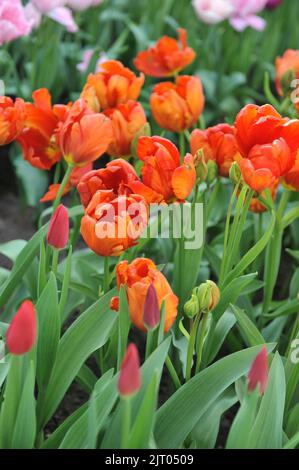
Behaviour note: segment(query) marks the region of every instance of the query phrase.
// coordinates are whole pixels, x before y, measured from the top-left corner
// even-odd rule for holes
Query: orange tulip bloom
[[[283,180],[283,184],[287,189],[299,192],[299,150],[298,150],[295,163],[289,172],[284,176]]]
[[[31,165],[40,169],[48,170],[61,159],[62,153],[56,139],[56,133],[59,123],[65,119],[68,107],[63,105],[56,105],[52,107],[51,100],[51,96],[48,90],[44,88],[35,91],[32,95],[33,99],[33,103],[25,103],[25,109],[26,117],[23,130],[17,139],[22,149],[24,159],[28,161]]]
[[[71,189],[77,187],[82,177],[86,174],[92,171],[93,165],[92,163],[88,163],[88,164],[82,167],[76,167],[72,170],[69,182],[66,185],[63,192],[63,196],[67,194]],[[48,190],[45,194],[40,200],[41,203],[53,201],[56,197],[60,188],[60,184],[53,184],[49,186]]]
[[[251,105],[247,105],[240,112],[237,117],[235,122],[237,143],[242,157],[246,160],[239,160],[240,167],[244,178],[249,186],[256,191],[260,192],[274,184],[283,176],[287,174],[294,164],[297,151],[299,144],[299,121],[282,118],[278,112],[270,105],[261,106]]]
[[[97,192],[102,191],[106,193],[110,193],[116,197],[119,195],[128,195],[132,192],[129,188],[130,184],[134,181],[139,179],[133,167],[126,161],[122,159],[116,159],[106,165],[106,167],[98,170],[90,171],[82,177],[77,187],[81,200],[82,204],[86,209],[92,198]]]
[[[193,62],[196,56],[196,55],[193,49],[187,46],[187,34],[185,29],[178,29],[179,41],[167,36],[162,37],[156,44],[154,47],[150,47],[148,50],[139,52],[134,62],[135,67],[141,72],[145,73],[147,75],[155,77],[162,77],[174,75]]]
[[[276,88],[279,94],[282,96],[285,94],[289,94],[292,90],[290,87],[291,85],[291,81],[296,78],[299,79],[299,50],[287,49],[282,57],[277,57],[275,65],[276,69]]]
[[[112,156],[127,156],[131,155],[131,149],[132,143],[137,133],[141,131],[147,121],[145,113],[141,105],[137,102],[133,101],[126,102],[128,103],[118,105],[116,108],[106,110],[104,114],[109,117],[112,123],[114,138],[108,149],[108,153]]]
[[[220,175],[228,177],[231,164],[238,159],[240,155],[237,145],[235,134],[235,128],[227,124],[221,124],[208,128],[205,130],[196,129],[191,133],[190,142],[191,152],[194,156],[198,150],[202,150],[206,162],[212,160],[216,162],[219,170]]]
[[[102,190],[95,193],[89,204],[81,221],[81,233],[84,240],[89,247],[97,254],[103,256],[119,256],[127,249],[137,244],[139,238],[148,224],[148,207],[143,197],[135,194],[114,197],[113,191],[106,191]]]
[[[129,185],[133,191],[144,196],[147,202],[164,202],[169,203],[175,201],[184,201],[190,194],[196,181],[196,173],[193,158],[191,154],[187,154],[182,165],[180,165],[180,155],[178,150],[174,144],[167,139],[156,136],[152,137],[140,137],[137,146],[137,155],[144,163],[142,170],[142,182],[138,181],[134,181]]]
[[[95,113],[88,109],[84,100],[78,99],[73,105],[69,111],[64,123],[61,124],[58,131],[58,141],[64,157],[67,162],[78,166],[82,166],[99,158],[108,149],[113,137],[112,125],[110,119],[104,115],[99,113]]]
[[[98,73],[89,75],[81,96],[87,103],[89,108],[96,112],[117,106],[130,100],[137,100],[144,82],[144,76],[143,74],[138,77],[129,69],[127,68],[119,61],[112,60],[102,63]]]
[[[24,103],[22,99],[16,99],[15,103],[11,98],[4,96],[0,98],[0,145],[5,145],[10,143],[17,138],[23,128],[25,116],[24,109]]]
[[[196,77],[186,76],[178,76],[175,84],[171,82],[165,82],[157,84],[154,88],[150,100],[151,108],[153,116],[160,127],[173,132],[180,132],[196,124],[199,117],[203,110],[205,100],[202,85],[200,79]]]
[[[168,332],[177,317],[178,299],[172,290],[166,278],[157,268],[152,260],[145,258],[137,258],[130,264],[126,261],[122,261],[117,266],[116,271],[118,290],[122,285],[126,286],[130,315],[132,323],[138,328],[143,331],[147,331],[143,321],[144,305],[148,289],[151,284],[155,287],[160,309],[164,300],[166,312],[165,318],[164,331]],[[112,298],[110,308],[118,310],[118,298]]]

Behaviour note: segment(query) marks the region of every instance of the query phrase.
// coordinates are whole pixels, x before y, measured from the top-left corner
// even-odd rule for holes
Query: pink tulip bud
[[[48,232],[47,238],[48,244],[52,246],[57,249],[61,249],[65,248],[68,242],[69,236],[69,218],[67,209],[61,204],[55,211],[51,219]]]
[[[253,391],[259,383],[259,388],[261,396],[267,387],[268,381],[268,367],[267,350],[265,346],[263,346],[262,350],[256,357],[252,364],[251,368],[248,375],[248,390]]]
[[[135,344],[131,343],[128,347],[124,358],[122,362],[118,384],[118,388],[120,395],[124,397],[132,395],[140,389],[141,383],[140,364],[138,351]]]
[[[30,351],[34,344],[36,339],[36,330],[37,332],[35,309],[33,303],[28,300],[23,302],[16,314],[11,322],[6,335],[6,341],[7,347],[11,354],[18,355],[22,355]]]
[[[143,315],[143,322],[147,329],[151,330],[155,328],[159,324],[160,320],[160,311],[157,294],[156,290],[153,284],[150,284],[149,288],[148,288],[144,304]]]

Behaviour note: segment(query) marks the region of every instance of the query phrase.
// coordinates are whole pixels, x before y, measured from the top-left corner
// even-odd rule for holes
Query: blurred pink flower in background
[[[192,3],[196,13],[199,18],[206,23],[210,24],[214,24],[222,21],[230,17],[234,10],[231,0],[193,0]]]
[[[243,31],[245,28],[250,27],[254,29],[259,31],[263,30],[266,24],[265,20],[255,14],[261,11],[266,7],[268,0],[233,0],[234,9],[234,13],[230,19],[230,24],[238,31]]]
[[[82,11],[91,7],[93,7],[97,6],[101,4],[103,0],[67,0],[67,5],[74,10],[78,11]]]
[[[78,31],[78,27],[73,18],[72,11],[68,8],[64,6],[67,2],[64,0],[31,0],[26,6],[25,8],[27,19],[33,23],[33,27],[38,27],[42,20],[42,16],[45,15],[64,26],[67,30],[69,32],[73,33]]]
[[[91,60],[94,53],[94,49],[87,49],[83,54],[83,60],[77,65],[77,69],[82,73],[86,72],[88,69]],[[105,62],[109,59],[107,55],[103,52],[100,52],[99,57],[99,58],[96,64],[95,71],[96,72],[101,64],[101,63]]]
[[[19,37],[26,35],[30,33],[32,28],[32,23],[26,18],[25,11],[22,4],[20,0],[0,0],[0,45],[11,41]]]

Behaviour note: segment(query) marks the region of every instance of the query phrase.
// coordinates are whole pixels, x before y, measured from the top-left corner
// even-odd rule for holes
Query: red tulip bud
[[[65,248],[68,242],[69,236],[69,218],[67,210],[62,204],[58,206],[53,215],[50,222],[47,238],[48,244],[57,249],[61,249]]]
[[[259,388],[261,396],[267,387],[268,381],[268,369],[267,350],[265,346],[263,346],[262,350],[256,357],[252,364],[251,368],[248,375],[248,390],[253,391],[259,383]]]
[[[13,319],[8,329],[6,336],[6,342],[8,349],[12,354],[17,355],[22,355],[30,351],[34,344],[36,339],[36,333],[37,329],[35,311],[33,303],[28,300],[23,302]]]
[[[118,384],[118,388],[120,395],[124,397],[132,395],[139,390],[141,385],[140,364],[138,351],[135,344],[131,343],[128,347],[124,358],[122,362]]]
[[[157,294],[156,290],[153,284],[150,284],[149,288],[148,288],[144,304],[143,315],[143,322],[149,330],[153,329],[159,324],[160,320],[160,311]]]

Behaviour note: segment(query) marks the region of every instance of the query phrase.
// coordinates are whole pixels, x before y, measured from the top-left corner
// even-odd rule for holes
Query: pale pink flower
[[[31,2],[41,13],[46,14],[54,9],[58,7],[65,6],[66,0],[31,0]]]
[[[65,27],[67,31],[73,33],[78,31],[78,27],[74,20],[71,10],[63,5],[67,2],[64,0],[32,0],[25,6],[26,15],[29,21],[32,21],[33,27],[37,27],[40,25],[43,15],[47,16]]]
[[[67,0],[67,6],[68,6],[74,10],[78,11],[82,11],[88,9],[88,8],[97,6],[101,4],[102,2],[102,0]]]
[[[77,66],[77,71],[78,69],[81,73],[85,73],[88,69],[91,59],[94,53],[94,49],[87,49],[83,54],[83,60]],[[99,53],[99,58],[96,64],[95,71],[96,72],[101,64],[106,61],[109,60],[108,56],[103,52]]]
[[[213,24],[218,23],[228,18],[233,14],[234,8],[231,0],[193,0],[192,3],[196,13],[199,18],[204,22],[209,24]]]
[[[264,29],[266,24],[265,20],[255,14],[261,11],[266,7],[268,0],[233,0],[234,8],[234,12],[230,20],[231,25],[238,31],[242,32],[245,28],[250,27],[256,30],[260,31]]]
[[[24,36],[30,33],[32,28],[32,24],[28,20],[26,17],[24,8],[20,0],[0,0],[0,45],[11,41],[19,37]]]

